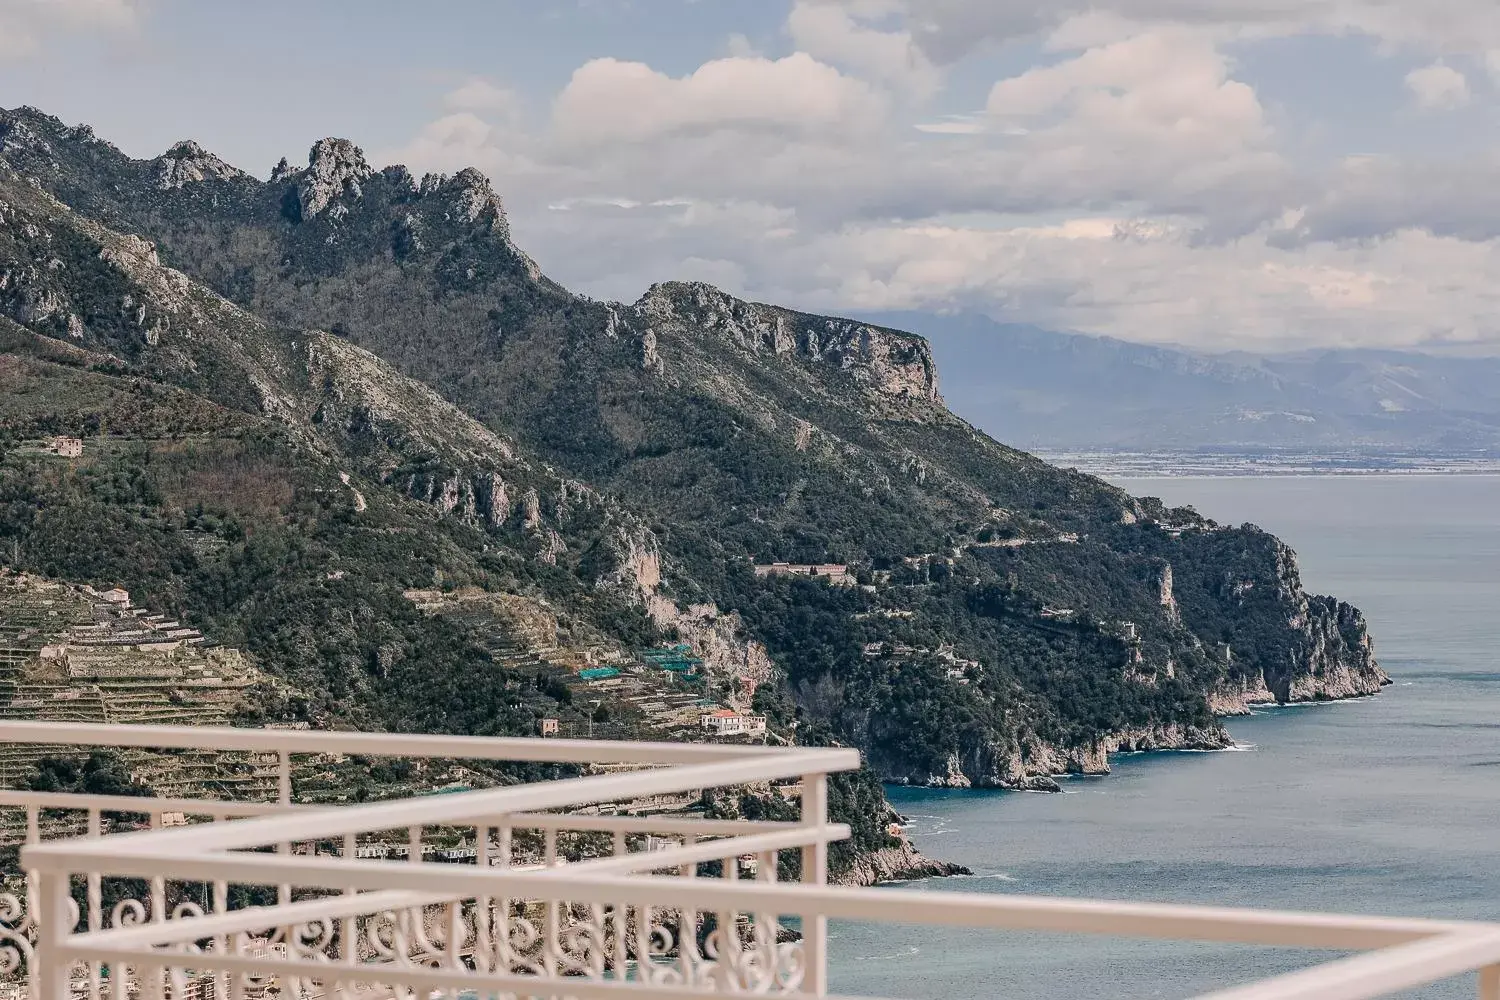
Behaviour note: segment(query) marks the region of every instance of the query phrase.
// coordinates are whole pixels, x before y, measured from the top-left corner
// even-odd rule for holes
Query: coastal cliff
[[[0,397],[0,459],[8,490],[0,565],[127,588],[217,639],[255,652],[265,672],[308,692],[289,712],[308,720],[514,735],[536,733],[543,719],[583,720],[585,703],[635,738],[703,738],[694,718],[644,717],[640,700],[615,699],[569,666],[608,657],[651,678],[644,655],[681,644],[700,664],[701,698],[765,716],[769,740],[859,747],[880,779],[950,786],[1055,789],[1058,774],[1102,774],[1117,750],[1225,748],[1221,717],[1260,702],[1361,696],[1385,683],[1360,612],[1336,599],[1305,594],[1291,549],[1254,525],[1225,526],[1003,445],[946,408],[929,344],[917,334],[750,301],[700,282],[659,282],[633,303],[596,301],[551,282],[515,244],[501,200],[477,169],[416,181],[404,166],[373,166],[349,140],[319,140],[301,169],[282,164],[264,181],[187,141],[144,161],[31,108],[0,114],[0,347],[26,393]],[[530,658],[556,654],[516,635],[488,645],[439,616],[421,616],[405,593],[476,589],[546,603],[569,654],[550,682]],[[53,435],[127,441],[128,447],[84,445],[85,475],[57,475],[33,446]]]
[[[858,886],[870,886],[883,883],[928,878],[972,874],[969,869],[961,865],[929,859],[918,850],[902,835],[897,846],[881,848],[860,854],[851,867],[831,877],[832,884]]]

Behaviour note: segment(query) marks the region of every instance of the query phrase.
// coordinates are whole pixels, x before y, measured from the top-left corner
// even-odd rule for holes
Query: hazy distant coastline
[[[1163,451],[1159,452],[1121,451],[1041,451],[1039,456],[1054,465],[1104,477],[1281,476],[1440,475],[1500,475],[1500,456],[1489,454],[1417,454],[1374,452]]]

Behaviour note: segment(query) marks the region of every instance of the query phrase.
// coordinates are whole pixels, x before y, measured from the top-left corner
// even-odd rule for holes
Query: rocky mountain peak
[[[32,150],[46,153],[51,151],[51,147],[27,119],[29,114],[33,109],[23,107],[13,112],[0,111],[0,153],[16,150]]]
[[[714,333],[750,350],[835,365],[878,395],[905,397],[940,403],[935,362],[926,339],[916,335],[839,318],[817,316],[743,300],[704,282],[663,282],[652,285],[634,306],[649,323]]]
[[[175,144],[155,160],[157,167],[157,187],[162,190],[180,189],[188,184],[211,180],[232,180],[247,178],[247,174],[206,150],[195,141],[184,140]]]
[[[468,167],[451,176],[431,173],[424,176],[418,189],[423,198],[437,198],[445,202],[449,216],[457,221],[483,224],[509,241],[509,226],[502,200],[494,190],[488,177],[477,168]]]
[[[314,144],[309,154],[309,165],[298,177],[297,190],[301,218],[308,221],[324,210],[336,199],[346,195],[357,200],[363,194],[360,182],[369,178],[374,172],[366,161],[362,150],[348,139],[324,138]]]
[[[84,124],[69,126],[60,119],[31,106],[21,106],[12,110],[0,109],[0,153],[27,151],[43,155],[52,155],[56,150],[55,144],[103,147],[119,155],[118,147],[97,137],[91,126]]]

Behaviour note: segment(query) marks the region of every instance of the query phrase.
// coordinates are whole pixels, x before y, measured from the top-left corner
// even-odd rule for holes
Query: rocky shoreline
[[[972,874],[971,870],[961,865],[929,859],[922,854],[903,836],[898,846],[880,849],[860,856],[853,868],[833,879],[835,884],[850,886],[871,886],[882,883],[936,877]]]
[[[924,775],[886,775],[888,783],[941,788],[989,788],[1026,791],[1055,792],[1062,790],[1056,778],[1071,775],[1102,775],[1110,773],[1109,754],[1123,752],[1180,751],[1217,751],[1234,747],[1234,741],[1220,723],[1207,728],[1173,723],[1128,729],[1105,735],[1091,745],[1066,747],[1035,739],[1007,748],[988,745],[950,754],[943,772]],[[1334,701],[1373,695],[1392,681],[1371,659],[1353,668],[1342,662],[1292,679],[1280,699],[1259,676],[1254,683],[1227,684],[1208,696],[1210,710],[1219,718],[1248,715],[1257,706]]]

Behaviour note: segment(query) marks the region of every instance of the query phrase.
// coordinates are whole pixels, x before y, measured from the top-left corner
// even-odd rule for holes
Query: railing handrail
[[[440,968],[379,966],[378,975],[367,969],[332,966],[320,962],[278,958],[273,967],[288,974],[331,981],[372,979],[413,989],[443,989],[445,993],[471,990],[480,985],[486,988],[480,995],[488,993],[526,997],[557,995],[583,1000],[642,1000],[719,998],[726,994],[716,991],[707,993],[700,987],[624,981],[599,981],[573,976],[544,993],[539,989],[543,984],[534,976],[523,976],[456,972]],[[202,965],[242,974],[264,974],[268,966],[263,960],[233,955],[207,954],[193,957]],[[881,1000],[870,996],[848,997],[824,993],[812,993],[797,989],[770,993],[778,1000]],[[141,961],[145,956],[125,948],[113,949],[91,949],[89,958],[124,965]],[[164,954],[150,957],[164,963],[177,956]]]
[[[97,841],[64,840],[28,845],[23,851],[23,863],[37,870],[57,870],[56,862],[70,856],[107,867],[119,855],[136,852],[170,858],[187,849],[203,853],[259,847],[282,842],[323,839],[352,833],[386,831],[416,824],[437,825],[498,819],[506,814],[597,803],[624,797],[669,793],[849,770],[859,766],[859,753],[851,749],[806,749],[733,761],[693,764],[594,776],[355,805],[342,805],[288,815],[266,815],[230,823],[115,834],[106,848]]]
[[[317,730],[110,724],[0,720],[0,744],[15,744],[249,751],[303,753],[341,753],[385,757],[418,757],[549,763],[667,765],[742,760],[748,757],[788,755],[803,749],[747,745],[600,741],[581,739],[459,736]]]
[[[490,896],[509,896],[582,902],[679,905],[686,907],[776,913],[882,923],[904,923],[997,930],[1040,931],[1327,950],[1366,950],[1388,948],[1457,932],[1500,933],[1500,924],[1421,918],[1399,918],[1009,894],[958,892],[913,892],[890,889],[612,874],[609,869],[646,871],[725,856],[742,844],[791,843],[803,828],[632,855],[555,868],[528,871],[380,861],[348,862],[256,854],[180,859],[180,877],[190,880],[213,876],[265,885],[293,877],[299,885],[378,892],[390,890],[419,894],[433,901]],[[193,938],[209,931],[186,921],[97,932],[88,939],[141,943]],[[161,870],[151,857],[130,855],[116,858],[117,874],[147,877]],[[372,903],[358,894],[336,898],[327,904],[329,916],[365,912]],[[276,921],[273,908],[251,908],[240,912],[247,927]]]
[[[339,918],[390,908],[440,904],[457,898],[455,894],[411,887],[395,889],[383,889],[271,907],[250,907],[184,920],[135,925],[72,935],[68,942],[78,946],[124,947],[189,942],[207,936],[251,930],[296,919]],[[753,833],[654,852],[643,852],[590,859],[567,866],[569,874],[604,879],[622,879],[639,873],[722,859],[726,854],[763,853],[801,846],[814,838],[825,842],[847,839],[850,829],[840,823],[821,827]],[[545,898],[552,893],[537,881],[565,869],[534,866],[503,870],[523,881],[505,886],[534,898]],[[654,879],[669,888],[668,896],[676,903],[685,879]],[[359,862],[358,864],[412,870],[410,863]],[[559,895],[571,895],[572,880]],[[640,878],[630,878],[625,884],[635,885]]]
[[[252,817],[281,812],[314,810],[320,806],[230,800],[151,796],[130,796],[66,792],[44,792],[24,790],[0,789],[0,808],[35,808],[72,811],[93,810],[134,814],[148,814],[160,812],[180,812],[192,816]]]
[[[1311,968],[1199,996],[1196,1000],[1371,1000],[1500,964],[1500,925],[1473,927],[1321,964]],[[1482,992],[1481,1000],[1490,999]]]
[[[710,981],[644,985],[602,977],[557,979],[565,923],[593,919],[597,960],[609,926],[616,970],[628,960],[625,934],[651,934],[652,912],[681,921],[682,969],[688,973],[702,913],[727,928],[743,917],[758,935],[754,962],[794,960],[777,996],[826,999],[826,920],[1096,935],[1362,952],[1305,970],[1207,994],[1199,1000],[1363,1000],[1479,970],[1481,1000],[1500,1000],[1500,924],[971,892],[924,892],[825,885],[828,843],[849,837],[849,827],[827,821],[827,775],[859,766],[855,750],[266,730],[0,721],[0,743],[264,752],[276,755],[279,803],[0,790],[0,807],[26,809],[29,842],[20,863],[35,879],[33,993],[43,1000],[67,1000],[72,961],[91,969],[93,996],[99,1000],[101,961],[151,978],[175,968],[172,1000],[187,1000],[184,970],[217,970],[214,975],[265,974],[422,987],[594,998],[717,995]],[[291,755],[307,753],[624,765],[605,774],[361,804],[291,805]],[[800,821],[592,815],[551,812],[619,800],[784,780],[801,782]],[[313,952],[246,954],[236,950],[274,930],[295,946],[293,926],[319,920],[338,948],[397,913],[415,929],[414,948],[439,957],[436,968],[345,952],[335,967]],[[474,941],[496,918],[505,934],[515,901],[539,907],[530,932],[545,942],[535,975],[486,959],[464,969],[459,923],[475,918]],[[148,879],[151,920],[129,925],[117,905],[114,928],[102,929],[100,886],[110,876]],[[424,829],[466,826],[475,837],[474,865],[428,864],[419,855]],[[149,814],[158,828],[166,812],[231,821],[101,835],[102,813]],[[355,849],[359,835],[405,829],[412,858],[401,862],[360,859]],[[557,854],[562,831],[608,833],[614,854],[566,864]],[[214,913],[166,912],[168,886],[187,881],[214,885]],[[40,813],[87,810],[89,836],[38,843]],[[226,909],[230,885],[276,886],[276,905]],[[89,930],[79,933],[68,914],[73,874],[88,874]],[[776,853],[801,848],[802,882],[777,881]],[[541,864],[515,852],[514,832],[529,829],[544,833]],[[627,836],[647,832],[681,839],[665,849],[630,852]],[[774,933],[787,915],[801,918],[802,943],[784,946]],[[340,839],[344,849],[332,855],[292,853],[293,844]],[[449,922],[450,937],[428,943],[421,925],[430,917]],[[748,854],[762,863],[752,881],[740,876],[737,859]],[[724,861],[721,878],[704,875],[699,864]],[[734,975],[733,961],[723,955],[717,973]],[[209,937],[218,943],[210,955],[194,949]],[[329,895],[293,902],[293,890]]]

